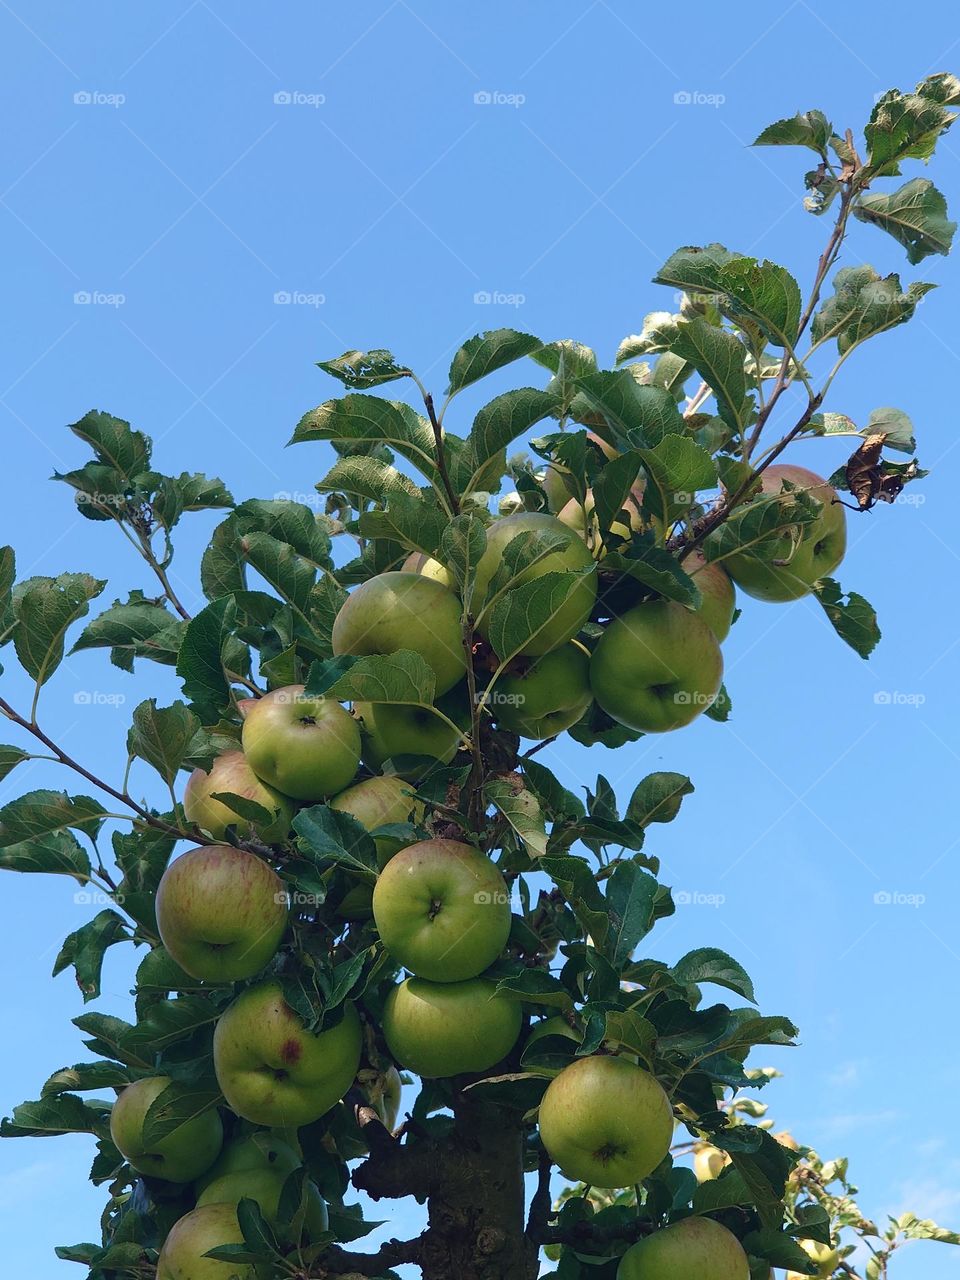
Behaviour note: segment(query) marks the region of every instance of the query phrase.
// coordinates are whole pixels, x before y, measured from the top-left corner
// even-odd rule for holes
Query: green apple
[[[554,516],[544,513],[525,512],[493,521],[486,531],[487,547],[477,566],[472,612],[477,615],[486,603],[488,589],[502,562],[506,547],[521,533],[552,533],[563,538],[563,545],[526,568],[511,581],[511,588],[530,583],[548,573],[578,571],[593,565],[593,558],[582,539]],[[560,647],[574,637],[590,616],[596,597],[596,575],[592,573],[581,578],[547,625],[532,638],[522,651],[525,656],[538,656]],[[478,630],[488,640],[490,615],[488,611],[480,621]]]
[[[577,1059],[553,1078],[539,1106],[539,1125],[542,1144],[567,1178],[600,1187],[629,1187],[644,1180],[660,1163],[669,1151],[674,1125],[672,1107],[663,1088],[651,1073],[619,1056],[590,1056]]]
[[[822,504],[820,514],[812,524],[800,527],[802,541],[794,549],[789,546],[765,560],[739,552],[724,559],[724,566],[737,585],[750,596],[770,602],[787,602],[808,594],[817,580],[830,575],[842,561],[846,547],[846,524],[845,511],[835,490],[821,477],[805,468],[788,464],[776,464],[767,468],[761,475],[761,491],[766,494],[780,494],[784,480],[798,489],[807,491]],[[774,563],[778,559],[785,559],[788,563]]]
[[[395,774],[409,781],[417,781],[425,777],[438,766],[450,763],[460,747],[462,736],[460,731],[436,714],[431,708],[405,704],[375,703],[354,703],[354,712],[360,724],[362,759],[371,771],[379,772],[389,760]],[[449,716],[445,700],[437,705]]]
[[[172,862],[163,874],[156,895],[156,914],[160,934],[167,952],[190,976],[212,983],[228,983],[250,978],[260,972],[276,953],[286,927],[288,908],[283,883],[269,865],[257,855],[231,846],[215,845],[192,849]]]
[[[247,708],[242,731],[242,742],[247,761],[257,776],[286,795],[308,802],[317,802],[341,791],[353,780],[359,762],[360,746],[359,728],[348,712],[335,701],[305,695],[303,685],[291,685],[268,693]]]
[[[834,1275],[840,1260],[839,1251],[832,1246],[811,1240],[804,1239],[796,1241],[818,1268],[816,1275],[824,1280]],[[784,1280],[801,1280],[800,1273],[789,1272]]]
[[[579,1045],[583,1035],[570,1025],[566,1018],[558,1014],[539,1021],[531,1029],[524,1047],[524,1051],[538,1041],[546,1037],[557,1036],[569,1039]],[[562,1068],[554,1068],[543,1066],[525,1066],[523,1069],[534,1074],[550,1078],[556,1077]]]
[[[161,1250],[157,1265],[156,1280],[258,1280],[255,1264],[219,1261],[203,1256],[211,1249],[230,1244],[242,1245],[244,1241],[237,1219],[236,1206],[228,1204],[209,1204],[193,1210],[177,1222],[170,1231]]]
[[[601,560],[606,554],[606,549],[602,544],[598,522],[595,512],[595,503],[592,491],[587,490],[583,504],[573,497],[559,512],[557,518],[576,532],[588,545],[595,556]],[[612,523],[611,532],[623,541],[629,541],[632,532],[642,532],[645,526],[639,508],[643,498],[644,484],[636,484],[623,505],[628,513],[628,523],[620,519]]]
[[[750,1270],[748,1258],[738,1239],[726,1228],[711,1219],[703,1217],[689,1217],[654,1232],[634,1245],[623,1255],[617,1273],[617,1280],[750,1280]]]
[[[143,1141],[144,1121],[151,1105],[172,1082],[167,1076],[155,1076],[136,1081],[123,1089],[113,1106],[110,1119],[110,1131],[113,1142],[134,1169],[143,1174],[176,1183],[190,1182],[201,1175],[216,1159],[222,1147],[223,1132],[221,1119],[217,1109],[209,1109],[184,1122],[157,1142],[148,1146]]]
[[[719,643],[723,642],[729,634],[736,606],[735,589],[729,576],[720,564],[708,562],[698,549],[683,562],[683,567],[701,591],[702,601],[696,612],[710,628]]]
[[[332,631],[333,652],[337,655],[387,655],[402,650],[415,650],[435,673],[437,695],[444,693],[463,678],[466,668],[461,619],[461,605],[455,594],[440,583],[421,574],[387,572],[370,579],[353,590],[338,612]]]
[[[243,1119],[273,1127],[299,1127],[318,1119],[344,1096],[356,1076],[361,1054],[361,1025],[354,1005],[347,1003],[340,1022],[317,1035],[308,1032],[299,1016],[287,1004],[278,983],[269,981],[246,989],[225,1011],[216,1025],[213,1047],[215,1074],[228,1105]]]
[[[608,715],[630,728],[649,733],[669,731],[688,724],[711,704],[721,685],[723,666],[719,645],[708,625],[698,616],[672,600],[647,600],[610,622],[591,656],[590,679],[595,700]]]
[[[420,821],[423,814],[423,804],[416,799],[415,791],[409,783],[396,776],[382,776],[368,779],[355,784],[328,801],[329,808],[347,813],[353,817],[369,832],[386,825]],[[375,838],[378,861],[381,869],[403,845],[403,841],[395,837],[381,836]]]
[[[357,1083],[368,1105],[375,1110],[386,1128],[392,1132],[396,1128],[401,1101],[402,1089],[402,1080],[395,1066],[391,1065],[382,1071],[372,1068],[363,1069],[359,1072]]]
[[[402,572],[415,573],[434,580],[449,588],[455,588],[456,583],[454,575],[437,560],[421,552],[415,552],[408,556],[404,561],[401,567]]]
[[[476,977],[502,953],[511,929],[511,914],[508,888],[498,868],[480,849],[451,839],[432,839],[407,846],[395,855],[379,875],[373,893],[373,914],[382,941],[393,957],[415,975],[435,982],[452,983]]]
[[[730,1163],[730,1157],[724,1152],[710,1144],[702,1144],[694,1149],[694,1172],[699,1182],[711,1181],[717,1178],[725,1166]]]
[[[499,726],[526,738],[541,740],[557,735],[579,721],[586,712],[592,700],[589,676],[590,656],[587,650],[576,641],[572,641],[535,660],[518,659],[498,680],[492,691],[489,706]]]
[[[217,1159],[196,1182],[195,1187],[198,1194],[202,1193],[211,1182],[232,1174],[263,1170],[275,1172],[285,1177],[299,1167],[302,1162],[294,1147],[268,1130],[259,1130],[245,1136],[226,1143]]]
[[[209,1183],[197,1199],[197,1208],[209,1204],[228,1204],[235,1208],[244,1197],[253,1200],[258,1204],[265,1219],[272,1225],[277,1225],[279,1205],[286,1175],[271,1169],[251,1169],[225,1174]],[[304,1211],[293,1224],[295,1229],[305,1226],[311,1239],[328,1229],[328,1214],[326,1204],[313,1182],[305,1183]]]
[[[436,983],[417,978],[409,978],[391,990],[384,1005],[382,1027],[388,1048],[398,1063],[425,1078],[440,1078],[485,1071],[508,1054],[518,1039],[522,1023],[522,1009],[520,1003],[496,992],[496,984],[480,977],[454,983]]]
[[[187,819],[217,840],[223,840],[228,827],[233,826],[241,838],[258,834],[267,844],[283,841],[290,831],[294,808],[290,798],[261,781],[250,767],[243,752],[238,750],[223,753],[215,759],[209,773],[196,768],[187,783],[182,802]],[[259,830],[224,803],[213,797],[219,793],[227,793],[249,799],[276,815],[273,822]]]

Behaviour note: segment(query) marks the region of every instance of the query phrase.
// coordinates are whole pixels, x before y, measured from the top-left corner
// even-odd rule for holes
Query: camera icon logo
[[[673,96],[674,103],[678,105],[688,105],[692,103],[692,95],[690,91],[678,91]]]
[[[273,96],[273,101],[275,105],[290,105],[292,102],[292,93],[289,91],[278,91]]]
[[[489,91],[479,91],[473,94],[473,100],[476,105],[488,105],[492,103],[492,93]]]

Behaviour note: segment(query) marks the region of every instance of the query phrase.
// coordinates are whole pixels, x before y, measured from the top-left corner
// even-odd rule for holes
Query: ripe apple
[[[694,1149],[694,1171],[699,1183],[716,1179],[726,1165],[730,1164],[730,1158],[728,1154],[710,1144],[703,1144]]]
[[[411,785],[398,776],[382,776],[368,779],[355,784],[328,801],[328,806],[332,809],[350,814],[369,832],[386,825],[419,821],[423,814],[423,804],[417,800],[415,792]],[[403,841],[395,837],[381,836],[375,838],[378,861],[381,869],[403,845]]]
[[[500,727],[530,739],[541,740],[558,734],[579,721],[586,712],[592,700],[589,676],[590,656],[587,650],[576,641],[572,641],[535,660],[519,659],[499,678],[491,694],[491,710]]]
[[[453,574],[437,560],[421,552],[414,552],[405,559],[401,567],[402,572],[415,573],[439,582],[446,587],[455,588],[455,579]]]
[[[272,692],[253,702],[247,711],[242,728],[242,742],[247,761],[257,776],[286,795],[308,802],[316,802],[341,791],[353,780],[359,762],[360,742],[358,726],[348,712],[335,701],[305,695],[303,685],[290,685]]]
[[[242,1198],[252,1199],[258,1204],[265,1219],[272,1225],[276,1225],[280,1200],[286,1175],[268,1168],[261,1168],[228,1173],[210,1182],[197,1198],[197,1207],[212,1204],[227,1204],[236,1208]],[[304,1211],[293,1223],[295,1235],[304,1225],[311,1239],[328,1229],[328,1214],[326,1204],[315,1185],[309,1181],[305,1184]]]
[[[835,490],[821,477],[805,468],[788,464],[776,464],[767,468],[761,475],[761,491],[766,494],[780,494],[783,480],[807,492],[822,503],[820,514],[813,523],[802,527],[803,540],[792,553],[787,549],[788,564],[776,564],[777,553],[766,561],[740,552],[725,559],[724,566],[737,585],[748,594],[762,600],[774,602],[787,602],[808,594],[817,580],[831,574],[841,562],[846,548],[846,524],[845,511]]]
[[[659,1165],[669,1150],[674,1126],[672,1107],[663,1089],[652,1074],[621,1057],[593,1056],[578,1058],[553,1078],[539,1106],[540,1137],[546,1149],[566,1177],[600,1187],[626,1187],[642,1181]]]
[[[352,591],[338,613],[332,629],[332,644],[335,655],[387,655],[402,650],[413,650],[421,655],[435,674],[437,695],[446,692],[463,677],[466,668],[461,619],[461,605],[455,594],[440,583],[421,574],[386,572],[366,581]]]
[[[340,1023],[316,1035],[307,1031],[298,1015],[287,1004],[278,983],[268,981],[246,989],[227,1009],[217,1023],[213,1045],[215,1074],[228,1105],[245,1120],[272,1127],[300,1127],[319,1118],[343,1097],[352,1084],[361,1060],[361,1024],[354,1005],[347,1003]]]
[[[175,1224],[168,1234],[161,1250],[157,1265],[156,1280],[257,1280],[257,1270],[254,1264],[218,1261],[204,1256],[209,1250],[229,1244],[243,1245],[244,1241],[237,1218],[236,1206],[228,1204],[207,1204],[188,1213]]]
[[[396,1128],[402,1096],[402,1080],[395,1066],[391,1065],[382,1071],[372,1068],[361,1070],[357,1083],[368,1105],[375,1110],[386,1128],[392,1132]]]
[[[726,1228],[709,1218],[696,1216],[687,1218],[654,1232],[634,1245],[623,1255],[617,1273],[617,1280],[749,1280],[750,1270],[748,1258],[738,1239]]]
[[[410,977],[390,991],[384,1006],[382,1026],[388,1048],[398,1063],[425,1078],[444,1078],[464,1073],[483,1072],[508,1054],[518,1039],[522,1023],[521,1004],[497,993],[494,982],[480,977],[459,982],[437,983]]]
[[[211,983],[228,983],[250,978],[260,972],[277,951],[286,926],[288,910],[283,883],[269,865],[255,854],[231,846],[215,845],[191,849],[171,863],[162,876],[156,895],[156,916],[161,937],[168,953],[191,976]]]
[[[729,634],[736,606],[734,585],[721,564],[708,562],[698,549],[683,562],[683,567],[701,591],[702,601],[696,612],[710,628],[719,643],[723,642]]]
[[[796,1241],[818,1267],[816,1275],[823,1280],[833,1276],[840,1261],[839,1251],[832,1246],[811,1240],[804,1239]],[[801,1273],[788,1272],[785,1280],[801,1280]]]
[[[561,1036],[579,1044],[581,1040],[581,1033],[574,1029],[564,1017],[558,1014],[551,1016],[536,1023],[531,1029],[526,1041],[525,1049],[543,1038],[553,1036]],[[523,1069],[537,1075],[552,1078],[556,1077],[562,1068],[554,1068],[543,1066],[530,1066]]]
[[[209,774],[198,768],[192,772],[185,789],[182,802],[186,818],[217,840],[223,839],[229,826],[234,826],[242,839],[257,834],[267,843],[277,843],[284,840],[290,830],[294,809],[291,799],[261,781],[250,767],[242,750],[224,752],[215,759]],[[217,793],[228,793],[249,799],[276,815],[273,822],[257,831],[252,824],[213,796]]]
[[[199,1195],[215,1180],[238,1173],[266,1170],[274,1172],[285,1177],[303,1163],[297,1153],[291,1145],[267,1130],[260,1130],[225,1144],[216,1161],[196,1180],[195,1189]]]
[[[460,746],[462,739],[460,732],[442,719],[430,708],[404,704],[376,703],[354,703],[354,712],[360,724],[362,759],[369,769],[377,773],[389,759],[395,773],[404,780],[415,781],[422,779],[438,766],[450,763]],[[444,701],[439,706],[456,722]]]
[[[487,547],[477,566],[473,604],[473,612],[477,615],[485,603],[488,588],[502,562],[505,549],[520,533],[556,533],[564,539],[564,545],[540,559],[512,579],[511,588],[532,582],[547,573],[581,570],[593,564],[593,559],[582,539],[554,516],[544,513],[524,512],[493,521],[486,531]],[[549,623],[522,650],[525,656],[538,656],[560,647],[574,637],[589,617],[595,601],[597,587],[595,574],[591,574],[581,578]],[[481,620],[478,630],[488,639],[489,621],[488,614]]]
[[[110,1131],[113,1142],[134,1169],[141,1173],[176,1183],[190,1182],[201,1175],[216,1159],[221,1149],[223,1138],[222,1122],[217,1109],[209,1109],[183,1123],[147,1149],[143,1141],[143,1124],[150,1106],[172,1081],[166,1076],[155,1076],[139,1080],[124,1088],[114,1104],[110,1119]]]
[[[442,983],[453,983],[476,977],[502,953],[512,926],[509,893],[500,870],[480,849],[451,839],[433,839],[412,844],[398,852],[379,875],[373,893],[373,914],[382,942],[397,961],[419,977]]]
[[[594,697],[602,709],[617,721],[633,729],[649,733],[670,731],[687,724],[711,704],[721,685],[723,664],[719,646],[710,628],[701,618],[674,601],[652,600],[641,603],[610,622],[595,649],[590,664],[590,678]]]

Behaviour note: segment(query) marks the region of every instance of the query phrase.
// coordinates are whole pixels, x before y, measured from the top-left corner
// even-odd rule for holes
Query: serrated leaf
[[[486,548],[486,535],[484,522],[477,513],[467,512],[456,517],[448,523],[441,538],[438,554],[441,561],[453,574],[465,608],[469,612],[472,608],[472,590],[478,564]]]
[[[403,703],[408,705],[433,706],[435,694],[435,673],[420,654],[412,650],[399,650],[389,655],[370,655],[362,657],[343,656],[312,664],[306,686],[306,693],[343,702]]]
[[[948,218],[946,201],[943,195],[928,179],[917,178],[908,182],[891,194],[867,193],[854,206],[854,214],[860,220],[871,224],[887,232],[905,247],[908,261],[914,265],[931,254],[949,254],[957,224]]]
[[[0,849],[8,849],[22,842],[60,834],[72,828],[93,837],[97,834],[107,812],[94,798],[80,795],[71,797],[65,792],[41,789],[23,794],[0,809]]]
[[[864,597],[855,592],[845,593],[839,583],[831,578],[820,579],[815,588],[815,593],[837,634],[864,659],[868,658],[881,638],[875,610]]]
[[[82,994],[84,1003],[99,996],[103,960],[106,950],[115,944],[126,940],[130,937],[125,920],[112,909],[101,910],[90,922],[68,935],[65,940],[53,967],[53,977],[57,975],[70,965],[74,966],[77,984]]]
[[[73,434],[91,446],[101,463],[115,470],[128,479],[149,469],[151,446],[149,439],[143,433],[131,429],[130,424],[102,411],[90,411],[81,419],[69,427]]]
[[[641,333],[626,336],[619,345],[615,359],[616,366],[643,355],[669,352],[673,341],[678,332],[677,325],[681,315],[663,311],[647,313],[644,319]]]
[[[489,615],[488,630],[489,643],[504,664],[525,649],[549,626],[559,610],[585,577],[595,573],[595,566],[588,566],[581,571],[548,572],[533,580],[510,589],[494,604]]]
[[[177,661],[177,674],[182,679],[184,693],[196,704],[205,721],[216,720],[222,708],[229,703],[229,685],[224,669],[224,652],[233,632],[236,616],[236,602],[232,596],[225,596],[207,606],[192,619],[186,628]]]
[[[126,739],[129,756],[142,758],[157,771],[168,785],[172,785],[200,728],[200,720],[183,702],[178,701],[166,708],[157,708],[155,699],[151,698],[139,704],[133,712],[133,722]]]
[[[539,858],[546,853],[547,837],[543,815],[535,794],[524,786],[522,778],[516,772],[502,777],[491,777],[484,785],[484,796],[502,815],[520,838],[529,856]]]
[[[82,574],[63,574],[56,578],[34,577],[17,584],[12,593],[12,610],[15,623],[14,646],[20,663],[39,686],[48,680],[63,659],[65,635],[70,625],[87,614],[90,601],[101,593],[107,582]]]
[[[540,350],[544,343],[532,335],[503,327],[474,336],[461,346],[454,356],[449,371],[448,395],[453,394],[497,369]]]
[[[293,829],[299,838],[297,847],[318,866],[343,865],[370,880],[376,877],[378,869],[376,849],[373,839],[363,826],[349,814],[323,805],[316,805],[300,810],[293,821]]]
[[[70,1093],[23,1103],[14,1108],[12,1118],[3,1120],[0,1124],[0,1137],[37,1137],[60,1136],[69,1133],[103,1133],[109,1106],[101,1102],[85,1102]]]
[[[521,388],[502,393],[478,411],[467,439],[469,464],[473,472],[464,485],[464,491],[469,492],[476,488],[483,466],[515,440],[524,435],[538,422],[556,412],[560,403],[556,395],[549,392],[530,388]]]
[[[734,959],[718,948],[702,947],[687,953],[673,966],[673,975],[682,983],[698,984],[707,982],[727,988],[755,1003],[755,995],[752,982],[745,970]]]
[[[31,758],[28,753],[15,746],[2,744],[0,748],[0,780],[6,778],[18,764]]]
[[[676,556],[657,544],[652,534],[648,534],[635,540],[627,552],[610,551],[603,561],[604,569],[630,577],[650,588],[652,592],[692,608],[697,608],[701,602],[701,595],[695,581],[683,569]]]
[[[833,128],[820,110],[811,110],[776,122],[764,129],[751,145],[758,146],[799,145],[807,147],[825,158],[827,154],[827,146],[833,134]]]
[[[379,459],[362,455],[340,458],[322,480],[317,482],[316,487],[320,492],[342,492],[353,498],[365,499],[374,502],[384,502],[391,496],[397,493],[419,494],[420,490],[413,482],[394,467]]]
[[[675,353],[691,363],[710,388],[716,399],[720,417],[735,430],[742,431],[748,421],[749,405],[746,401],[746,378],[744,368],[746,349],[732,334],[713,326],[701,319],[680,322],[678,336],[673,347]]]
[[[690,779],[685,775],[669,772],[656,772],[647,776],[637,785],[628,803],[625,816],[640,826],[645,827],[652,823],[663,823],[673,821],[679,812],[683,797],[694,793],[695,789]]]
[[[332,360],[317,362],[319,368],[336,378],[349,388],[356,390],[364,390],[412,375],[410,369],[398,363],[390,351],[383,349],[373,349],[368,351],[351,350]]]
[[[436,504],[419,495],[398,492],[391,495],[386,509],[366,511],[361,514],[358,522],[361,536],[373,539],[391,539],[400,543],[406,548],[420,551],[430,556],[436,555],[444,530],[449,522],[449,516]]]
[[[687,436],[668,436],[653,448],[638,450],[648,481],[644,495],[644,506],[656,517],[668,525],[688,511],[699,491],[715,488],[718,480],[716,466],[708,450]]]
[[[606,895],[610,926],[603,950],[616,970],[621,970],[631,958],[634,948],[651,929],[655,920],[655,907],[660,887],[655,878],[630,860],[618,863],[608,881]]]
[[[526,1003],[569,1010],[573,1004],[572,997],[562,982],[541,968],[525,968],[510,976],[498,979],[496,992],[509,995]]]
[[[436,445],[432,426],[408,405],[369,395],[353,394],[337,400],[328,401],[306,414],[297,426],[290,443],[325,440],[377,447],[385,444],[412,463],[436,486],[440,481],[436,462]]]
[[[174,616],[163,603],[146,599],[134,592],[127,602],[116,601],[104,612],[88,623],[73,646],[71,652],[79,652],[87,649],[107,647],[111,649],[111,662],[131,672],[135,657],[147,657],[167,665],[175,664],[180,640],[186,624]]]
[[[868,164],[878,175],[889,176],[900,174],[899,161],[908,158],[927,160],[933,153],[938,139],[950,126],[955,118],[937,99],[926,94],[903,94],[896,90],[890,90],[875,103],[869,121],[864,130],[868,151]]]
[[[577,380],[578,390],[588,403],[601,414],[618,438],[618,444],[625,448],[653,447],[669,435],[683,435],[685,426],[673,397],[662,388],[640,385],[628,369],[614,372],[602,371]]]
[[[524,775],[538,796],[545,811],[553,819],[584,818],[586,811],[583,802],[570,791],[563,787],[549,769],[534,759],[524,758],[521,763]]]
[[[221,1101],[221,1094],[214,1080],[190,1085],[173,1080],[152,1102],[143,1119],[142,1140],[146,1148],[150,1148],[214,1107]]]
[[[539,868],[551,878],[563,894],[586,931],[591,935],[596,946],[602,949],[606,940],[610,925],[607,903],[596,882],[591,868],[584,859],[568,854],[549,854],[538,862]]]
[[[158,1053],[215,1021],[222,1011],[221,1005],[206,997],[197,995],[183,995],[173,999],[152,1004],[135,1026],[125,1033],[120,1048],[124,1051],[116,1056],[145,1053],[151,1055]]]

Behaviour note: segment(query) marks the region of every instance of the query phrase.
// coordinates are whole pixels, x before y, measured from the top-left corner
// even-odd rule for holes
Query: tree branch
[[[416,1264],[421,1260],[423,1245],[423,1236],[407,1241],[392,1240],[387,1242],[374,1254],[358,1254],[333,1246],[326,1250],[317,1263],[319,1276],[349,1280],[353,1277],[378,1277],[391,1268],[408,1263]]]
[[[443,431],[435,410],[432,394],[427,391],[424,395],[424,403],[433,429],[435,442],[438,472],[454,516],[460,513],[459,497],[451,481],[446,463],[445,451],[443,443]]]
[[[369,1157],[354,1170],[351,1180],[357,1189],[365,1192],[373,1199],[399,1199],[410,1195],[423,1204],[435,1190],[442,1172],[442,1155],[440,1145],[429,1139],[408,1143],[401,1142],[386,1129],[376,1111],[367,1105],[358,1105],[355,1110],[357,1120],[370,1151]]]

